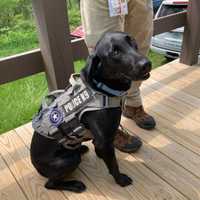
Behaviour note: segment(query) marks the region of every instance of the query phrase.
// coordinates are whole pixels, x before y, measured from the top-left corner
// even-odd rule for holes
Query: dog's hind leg
[[[45,186],[47,189],[60,190],[64,190],[71,191],[79,193],[84,191],[86,188],[86,186],[80,181],[73,180],[69,181],[57,180],[50,179],[46,182]]]
[[[66,155],[61,154],[61,151],[60,153],[60,157],[58,157],[58,155],[50,161],[49,161],[48,165],[44,166],[46,170],[46,176],[48,180],[45,185],[46,189],[60,190],[66,190],[76,192],[80,192],[85,191],[86,187],[82,182],[75,180],[64,180],[66,176],[66,175],[70,174],[75,170],[76,170],[81,161],[81,151],[80,153],[78,149],[75,151],[68,151],[68,155],[66,150]],[[84,147],[85,148],[81,148],[85,151],[84,152],[89,149]]]

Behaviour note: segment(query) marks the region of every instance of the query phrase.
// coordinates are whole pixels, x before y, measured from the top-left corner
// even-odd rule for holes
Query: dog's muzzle
[[[133,66],[133,70],[132,71],[131,70],[129,74],[125,75],[126,77],[131,79],[132,80],[136,81],[141,80],[145,80],[149,78],[150,76],[150,72],[152,68],[152,64],[147,58],[143,58],[141,59]]]

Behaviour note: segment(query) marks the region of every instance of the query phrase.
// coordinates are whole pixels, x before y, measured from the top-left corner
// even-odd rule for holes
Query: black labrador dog
[[[122,91],[126,91],[130,88],[132,80],[145,80],[150,76],[151,62],[145,57],[139,53],[136,42],[129,36],[125,33],[121,32],[111,32],[105,34],[99,41],[96,46],[94,53],[88,58],[85,68],[81,71],[81,75],[92,88],[105,94],[106,95],[111,95],[105,91],[98,88],[93,80],[103,83],[114,90]],[[31,159],[33,164],[40,174],[48,178],[45,187],[49,189],[64,190],[68,190],[76,192],[81,192],[85,190],[85,185],[81,182],[76,180],[68,181],[64,180],[66,174],[69,174],[77,168],[81,161],[81,155],[89,149],[83,145],[78,150],[68,150],[53,140],[46,138],[35,132],[34,133],[31,145]],[[103,159],[110,173],[118,184],[121,186],[126,186],[132,183],[132,180],[126,175],[120,172],[116,158],[113,142],[117,130],[120,124],[121,114],[121,107],[117,108],[112,108],[84,113],[82,121],[86,128],[90,130],[93,137],[93,142],[97,156]]]

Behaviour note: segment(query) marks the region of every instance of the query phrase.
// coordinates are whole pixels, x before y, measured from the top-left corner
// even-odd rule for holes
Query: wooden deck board
[[[180,91],[186,92],[186,93],[196,97],[200,98],[200,92],[199,94],[200,88],[200,78],[199,80],[200,72],[200,66],[192,66],[188,67],[188,66],[183,64],[177,63],[177,59],[176,61],[170,63],[164,66],[162,71],[161,68],[159,68],[152,73],[152,78],[156,80],[165,85],[170,85],[170,87],[175,88],[176,88]]]
[[[153,114],[156,119],[157,123],[157,129],[165,135],[169,137],[173,140],[180,144],[181,144],[198,154],[200,154],[200,135],[199,128],[200,130],[199,110],[186,104],[171,98],[172,97],[166,98],[162,97],[166,95],[157,95],[158,92],[153,91],[153,93],[147,97],[144,98],[144,102],[146,106],[146,109]],[[159,103],[156,103],[157,99],[159,99]]]
[[[33,167],[30,161],[30,158],[28,149],[26,148],[21,140],[14,131],[12,131],[7,134],[2,135],[0,138],[0,149],[2,156],[18,183],[25,193],[29,200],[30,199],[41,199],[56,200],[54,199],[61,200],[67,200],[61,192],[49,191],[45,190],[44,185],[44,178],[38,175],[38,174]]]
[[[46,179],[40,176],[31,165],[29,153],[29,149],[32,133],[32,129],[30,123],[16,129],[0,136],[0,169],[1,173],[0,182],[0,199],[7,200],[13,199],[20,200],[44,199],[79,200],[147,200],[200,200],[200,96],[200,70],[199,66],[191,67],[178,63],[175,61],[153,71],[151,78],[144,83],[142,87],[142,92],[145,108],[156,118],[157,126],[155,130],[150,132],[140,129],[130,119],[122,118],[122,123],[131,134],[135,134],[141,137],[144,142],[143,148],[137,154],[127,154],[117,151],[117,155],[121,171],[132,177],[134,181],[133,185],[123,188],[116,185],[112,177],[108,173],[107,169],[102,161],[96,157],[92,144],[89,141],[87,144],[90,148],[90,152],[85,155],[79,168],[71,177],[81,180],[87,185],[87,191],[81,194],[76,194],[69,192],[59,192],[46,190],[43,186]]]
[[[101,200],[106,200],[107,198],[101,193],[99,191],[95,186],[84,174],[81,170],[77,170],[74,174],[73,178],[76,178],[78,180],[82,180],[87,186],[87,191],[78,195],[68,192],[63,192],[65,196],[66,196],[70,199],[68,200],[96,200],[94,199]],[[22,127],[20,127],[16,129],[15,130],[17,134],[22,140],[26,146],[28,148],[29,148],[31,141],[32,136],[32,132],[31,123],[30,123],[28,124],[27,124]]]
[[[14,176],[12,174],[8,168],[6,164],[3,160],[1,156],[0,157],[0,173],[1,171],[0,180],[0,198],[1,200],[14,199],[26,200],[26,198],[23,192],[17,183]]]
[[[87,143],[91,150],[87,155],[85,155],[80,167],[80,170],[85,173],[98,189],[101,190],[108,199],[117,199],[121,200],[126,199],[139,199],[143,200],[151,198],[152,199],[156,198],[159,194],[161,199],[186,199],[175,190],[154,174],[147,168],[143,164],[136,162],[136,159],[131,156],[124,154],[118,152],[118,155],[122,161],[121,160],[120,165],[121,169],[129,175],[135,180],[133,186],[126,188],[122,188],[116,185],[112,177],[108,175],[107,169],[102,161],[98,159],[94,153],[94,150],[90,142]],[[32,134],[32,129],[29,123],[23,127],[16,130],[20,136],[26,135],[25,141],[30,141]],[[149,190],[149,184],[152,188],[156,188],[152,190]],[[162,193],[159,192],[162,190]],[[134,165],[130,164],[133,163]]]
[[[161,153],[146,143],[144,143],[143,147],[140,152],[136,154],[132,154],[135,158],[141,162],[155,173],[160,177],[167,182],[185,196],[189,199],[195,200],[199,200],[200,198],[200,180],[194,176],[189,172],[178,165]]]

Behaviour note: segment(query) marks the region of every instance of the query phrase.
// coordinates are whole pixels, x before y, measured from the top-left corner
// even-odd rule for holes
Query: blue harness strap
[[[109,87],[103,83],[101,82],[97,82],[94,78],[93,81],[95,83],[97,88],[103,90],[101,91],[105,91],[107,93],[112,95],[113,96],[117,96],[117,97],[126,95],[128,93],[125,91],[115,90]]]

